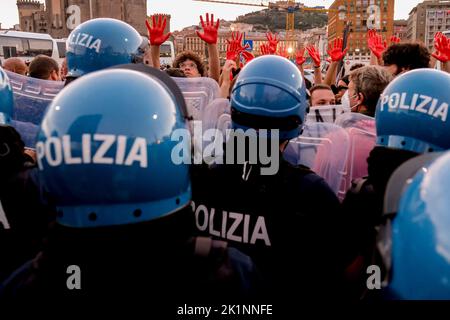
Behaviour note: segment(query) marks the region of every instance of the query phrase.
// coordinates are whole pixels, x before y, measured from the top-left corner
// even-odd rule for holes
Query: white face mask
[[[350,112],[351,110],[349,96],[348,89],[344,94],[341,99],[341,103],[345,112]]]
[[[358,103],[353,106],[350,105],[349,91],[347,90],[343,96],[342,95],[341,102],[342,106],[343,104],[344,112],[351,112],[361,104],[359,103]]]

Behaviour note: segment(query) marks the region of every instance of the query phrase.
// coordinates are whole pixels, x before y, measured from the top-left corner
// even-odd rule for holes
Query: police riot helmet
[[[250,129],[279,129],[280,139],[285,140],[295,138],[301,134],[307,106],[305,83],[299,70],[292,62],[285,58],[274,55],[266,55],[252,60],[241,71],[231,94],[232,120],[233,128]]]
[[[13,113],[14,102],[13,101],[13,93],[9,78],[4,70],[0,66],[0,124],[6,124],[10,123]]]
[[[450,238],[448,230],[450,229],[450,217],[448,210],[450,206],[450,199],[447,194],[450,177],[450,152],[446,152],[431,163],[421,168],[407,186],[400,200],[398,211],[393,219],[390,234],[391,242],[390,257],[391,261],[390,278],[386,291],[388,297],[396,299],[430,299],[435,300],[450,299]]]
[[[448,111],[450,100],[450,91],[442,88],[450,88],[450,74],[432,69],[418,69],[404,73],[391,82],[384,91],[378,102],[376,111],[377,145],[390,148],[401,149],[421,153],[446,150],[450,148],[450,122]]]
[[[185,121],[175,98],[158,79],[134,70],[109,69],[93,73],[83,77],[61,91],[52,102],[47,111],[42,122],[36,146],[38,166],[47,189],[57,199],[58,215],[57,220],[60,224],[72,227],[93,227],[119,225],[148,221],[171,214],[187,205],[191,197],[188,162],[172,160],[172,152],[176,146],[189,151],[189,141],[172,141],[171,136],[176,129],[186,129]]]
[[[67,77],[72,78],[76,78],[91,72],[104,69],[116,65],[131,63],[138,63],[142,62],[145,49],[148,44],[132,26],[122,21],[109,18],[97,18],[82,23],[71,32],[66,42],[67,50],[67,63],[68,73]]]

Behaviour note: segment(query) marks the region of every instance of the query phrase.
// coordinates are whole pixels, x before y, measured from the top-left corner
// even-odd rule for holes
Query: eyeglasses
[[[197,65],[195,63],[191,62],[184,62],[180,64],[180,68],[182,69],[187,68],[193,69],[197,69]]]

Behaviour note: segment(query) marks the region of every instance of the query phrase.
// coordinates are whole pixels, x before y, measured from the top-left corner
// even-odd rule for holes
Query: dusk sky
[[[190,0],[148,0],[148,14],[159,13],[167,13],[172,15],[171,23],[172,30],[179,30],[187,26],[198,24],[199,20],[199,15],[207,12],[212,13],[217,17],[227,20],[233,20],[240,15],[261,9],[257,7],[232,5],[224,4],[214,4],[198,2]],[[19,22],[17,9],[16,0],[0,0],[0,22],[3,28],[8,28]],[[416,5],[423,1],[419,0],[397,0],[395,6],[395,19],[406,19],[411,9]],[[303,0],[302,3],[309,6],[322,6],[329,7],[333,0]],[[261,0],[242,0],[246,2],[261,3]],[[40,0],[41,3],[46,1]]]

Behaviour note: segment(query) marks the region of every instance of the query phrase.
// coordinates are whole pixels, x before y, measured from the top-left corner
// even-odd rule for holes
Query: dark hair
[[[182,70],[178,68],[168,68],[163,71],[165,72],[171,77],[186,77],[186,76]]]
[[[356,63],[354,64],[350,67],[350,71],[352,71],[360,68],[365,66],[364,64],[360,63]]]
[[[350,81],[349,79],[349,75],[346,75],[339,80],[343,81],[348,86]]]
[[[205,70],[205,66],[201,59],[198,55],[193,52],[189,51],[184,51],[180,53],[179,53],[175,59],[173,63],[173,68],[180,68],[180,64],[187,60],[190,60],[194,62],[197,66],[198,71],[202,77],[203,75],[204,77]]]
[[[311,82],[312,81],[307,80],[309,79],[304,78],[305,84],[306,89],[309,90],[311,90],[309,89],[313,86]]]
[[[55,71],[59,74],[59,67],[57,62],[53,59],[47,56],[43,55],[37,55],[30,64],[29,69],[29,76],[35,78],[47,80],[52,72]]]
[[[398,67],[400,72],[402,69],[411,70],[421,68],[428,68],[430,63],[430,53],[426,47],[421,44],[417,43],[400,43],[391,45],[383,54],[384,66],[395,65]]]

